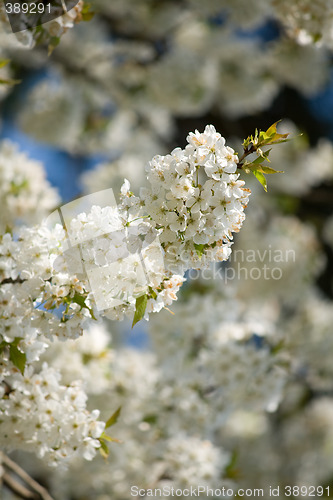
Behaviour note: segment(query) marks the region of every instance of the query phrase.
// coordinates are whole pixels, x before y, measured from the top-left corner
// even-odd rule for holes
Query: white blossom
[[[1,192],[0,196],[1,222],[0,229],[12,228],[21,223],[34,224],[41,222],[44,216],[59,203],[59,197],[55,189],[51,187],[47,180],[41,163],[28,158],[25,154],[19,151],[16,145],[7,140],[1,143],[0,148],[0,188]]]
[[[35,373],[31,366],[26,370],[24,375],[17,373],[13,374],[6,380],[10,391],[8,398],[0,399],[1,421],[1,441],[4,448],[10,450],[17,448],[36,453],[39,457],[44,459],[51,465],[56,465],[71,458],[76,454],[90,460],[94,457],[100,444],[97,438],[101,436],[105,426],[104,422],[98,422],[99,412],[89,413],[86,408],[86,401],[87,397],[81,388],[79,383],[74,383],[68,386],[61,385],[59,372],[58,372],[44,364],[40,372]]]

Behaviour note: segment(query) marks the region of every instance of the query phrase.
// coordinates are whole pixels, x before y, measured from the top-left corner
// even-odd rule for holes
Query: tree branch
[[[27,484],[33,491],[30,491],[14,479],[10,474],[4,473],[3,478],[4,483],[17,494],[19,494],[22,498],[27,499],[37,499],[39,495],[41,500],[53,500],[47,490],[36,481],[26,472],[17,464],[13,461],[6,455],[4,453],[0,453],[1,454],[2,462],[3,466],[6,467],[15,474]]]
[[[255,146],[253,145],[248,149],[244,150],[244,152],[240,159],[239,158],[238,168],[240,169],[243,165],[243,160],[249,155],[255,152],[256,150]]]
[[[0,286],[4,284],[20,284],[26,281],[27,280],[22,279],[18,277],[16,279],[8,278],[5,279],[0,282]]]
[[[30,490],[29,490],[24,486],[16,480],[9,474],[4,472],[3,477],[3,484],[5,485],[13,492],[17,495],[24,499],[32,499],[36,500],[36,494]]]

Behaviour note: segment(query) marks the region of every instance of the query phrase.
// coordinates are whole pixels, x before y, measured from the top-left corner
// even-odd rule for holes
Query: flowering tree
[[[49,230],[45,224],[34,228],[15,226],[20,212],[20,203],[12,204],[13,195],[23,204],[26,189],[45,195],[49,190],[52,197],[46,197],[45,208],[57,200],[51,188],[46,185],[38,164],[32,163],[33,179],[27,179],[19,161],[26,167],[26,158],[5,144],[4,149],[15,166],[12,179],[4,183],[4,209],[12,218],[4,221],[6,228],[1,240],[1,297],[3,325],[1,334],[2,378],[1,424],[4,448],[33,451],[53,465],[78,455],[91,461],[99,447],[105,452],[107,436],[103,429],[111,424],[98,421],[99,411],[88,412],[86,408],[87,396],[79,383],[61,384],[61,374],[45,362],[36,365],[54,337],[62,340],[75,339],[81,334],[87,318],[96,319],[100,295],[109,318],[122,319],[124,314],[134,316],[133,326],[140,320],[172,303],[188,269],[206,267],[210,262],[227,260],[231,252],[232,233],[240,230],[249,193],[240,179],[236,169],[252,171],[265,186],[263,172],[271,173],[275,170],[262,165],[268,157],[261,147],[286,140],[286,135],[278,134],[275,126],[244,141],[244,153],[240,159],[213,126],[207,126],[204,133],[190,133],[185,150],[175,149],[169,156],[155,156],[146,169],[150,188],[141,189],[140,197],[134,196],[127,180],[121,190],[121,201],[118,207],[93,207],[89,213],[81,213],[71,220],[69,228],[58,225]],[[81,264],[87,271],[87,277],[80,278],[80,272],[72,274],[73,262],[60,258],[66,236],[80,247]],[[91,287],[92,277],[97,272],[95,266],[87,270],[88,265],[99,266],[97,290]],[[140,258],[144,258],[149,280],[140,271]],[[259,156],[253,162],[244,159],[253,153]],[[160,248],[150,245],[158,236]],[[160,261],[156,255],[158,251],[165,258]],[[3,169],[4,176],[9,169],[6,164]]]
[[[167,498],[173,488],[181,498],[200,486],[199,497],[232,497],[243,488],[262,488],[267,497],[269,484],[292,489],[278,492],[329,497],[332,474],[332,368],[327,353],[331,351],[332,298],[330,260],[332,253],[331,184],[333,176],[333,148],[327,132],[322,138],[314,125],[296,127],[290,97],[300,105],[329,83],[332,42],[332,8],[330,0],[264,1],[170,1],[96,0],[90,5],[80,0],[74,8],[38,25],[22,11],[18,20],[27,28],[19,32],[5,3],[0,6],[0,97],[4,102],[4,130],[17,127],[38,142],[38,150],[45,143],[78,164],[91,157],[95,166],[80,177],[83,191],[76,201],[63,200],[48,180],[42,163],[21,152],[22,148],[5,139],[0,146],[0,409],[1,477],[5,499],[32,498],[75,500],[158,496]],[[124,340],[127,330],[146,332],[140,350]],[[325,219],[310,210],[318,196]],[[285,175],[274,176],[267,192],[266,174],[285,171]],[[285,114],[289,120],[267,126]]]

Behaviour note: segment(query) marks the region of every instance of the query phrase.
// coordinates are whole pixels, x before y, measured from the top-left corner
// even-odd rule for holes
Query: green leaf
[[[205,246],[204,244],[195,244],[194,242],[194,245],[196,252],[199,257],[200,258],[201,258],[204,252]]]
[[[102,440],[110,442],[113,442],[114,440],[113,438],[109,436],[108,436],[104,431],[100,437]]]
[[[16,347],[18,346],[20,341],[23,340],[23,337],[15,337],[12,343],[8,344],[11,345],[12,345]]]
[[[261,163],[257,164],[257,160],[262,160],[263,159],[259,158],[254,162],[250,163],[246,163],[244,166],[244,170],[246,171],[246,169],[251,171],[252,173],[256,171],[267,174],[283,173],[283,171],[279,171],[272,168]]]
[[[285,346],[285,342],[284,340],[280,340],[271,350],[271,352],[274,356],[275,355],[281,351],[284,347]]]
[[[87,21],[89,21],[94,17],[95,13],[91,10],[92,6],[90,3],[85,3],[81,11],[82,20],[86,22]]]
[[[26,354],[21,352],[15,344],[14,346],[14,342],[9,346],[10,352],[10,359],[14,365],[15,366],[19,369],[23,376],[26,363]]]
[[[21,83],[21,80],[7,79],[0,78],[0,84],[11,85],[15,85]]]
[[[260,165],[262,163],[263,159],[261,156],[257,158],[251,162],[247,163],[246,161],[244,165],[248,165],[246,166],[253,165]]]
[[[150,287],[148,287],[150,297],[154,299],[155,301],[157,297],[157,293]]]
[[[112,442],[121,443],[121,441],[117,439],[107,435],[107,434],[103,432],[100,438],[105,441],[110,442]]]
[[[143,418],[143,422],[145,422],[149,424],[156,424],[156,423],[158,419],[156,415],[148,415]]]
[[[81,311],[84,308],[88,309],[89,312],[92,318],[92,319],[97,320],[93,312],[92,308],[91,308],[85,303],[86,299],[86,297],[84,297],[81,295],[77,293],[75,293],[72,299],[69,300],[72,302],[77,304],[81,307]]]
[[[94,17],[95,13],[91,11],[91,12],[82,13],[81,16],[82,14],[82,19],[84,22],[88,22],[89,21]]]
[[[238,453],[235,449],[232,454],[231,459],[225,470],[225,474],[227,478],[232,479],[238,478],[239,472],[236,468],[237,463],[238,459]]]
[[[115,425],[118,420],[121,411],[121,407],[119,407],[107,421],[105,425],[105,429],[106,429],[114,425]]]
[[[50,56],[56,47],[59,45],[60,41],[60,37],[52,37],[50,40],[50,42],[48,48],[48,56]]]
[[[248,137],[245,139],[244,140],[242,144],[244,150],[247,150],[250,145],[251,141],[251,139],[252,138]]]
[[[22,182],[18,183],[14,182],[16,181],[11,181],[10,186],[10,193],[14,195],[14,196],[18,196],[22,190],[27,188],[29,185],[29,183],[27,179],[24,179]]]
[[[319,32],[320,33],[316,33],[312,34],[312,38],[314,43],[316,43],[318,42],[322,39],[323,35],[323,34]]]
[[[254,175],[263,187],[266,192],[267,192],[267,182],[265,176],[258,170],[252,170],[253,175]]]
[[[0,59],[0,68],[2,68],[6,66],[10,61],[9,59]]]
[[[270,162],[269,157],[270,151],[271,153],[272,148],[268,150],[264,151],[263,151],[259,148],[258,147],[257,154],[259,153],[261,159],[263,159],[269,162]]]
[[[266,134],[266,135],[270,137],[274,136],[277,132],[277,124],[280,123],[281,120],[278,120],[267,129]]]
[[[81,308],[88,308],[85,302],[85,297],[84,297],[77,293],[76,292],[72,299],[72,302],[77,303]]]
[[[109,450],[107,445],[105,441],[100,438],[99,440],[101,445],[99,449],[99,450],[104,459],[108,458],[109,454]]]
[[[252,173],[262,185],[267,192],[267,182],[264,174],[283,173],[268,166],[267,166],[265,162],[269,162],[270,164],[269,156],[271,149],[264,151],[260,147],[270,145],[276,144],[280,142],[286,142],[288,134],[277,134],[277,124],[280,122],[276,122],[268,128],[267,131],[260,131],[258,136],[258,131],[256,128],[255,137],[252,136],[244,141],[244,153],[243,157],[245,157],[249,154],[255,153],[258,157],[252,161],[245,161],[241,164],[241,168],[247,173]]]
[[[260,165],[261,169],[261,172],[267,174],[284,173],[283,171],[276,170],[270,167],[264,165]]]
[[[133,328],[144,316],[147,305],[148,298],[147,294],[141,296],[136,299],[136,308],[133,320],[132,327]]]
[[[277,133],[277,124],[282,120],[279,120],[272,125],[266,130],[268,131],[260,131],[259,138],[259,144],[257,145],[261,146],[269,144],[276,144],[281,142],[285,142],[291,139],[287,139],[287,138],[289,134],[281,134]]]
[[[2,341],[0,344],[0,355],[8,345],[9,344],[5,341]]]

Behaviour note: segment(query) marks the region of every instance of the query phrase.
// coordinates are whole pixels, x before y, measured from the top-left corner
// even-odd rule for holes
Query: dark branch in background
[[[0,281],[0,286],[6,284],[21,284],[27,280],[25,280],[19,277],[15,279],[9,278],[3,279],[5,280]]]
[[[6,455],[0,451],[0,464],[1,468],[0,473],[0,489],[4,485],[14,493],[23,499],[42,500],[54,500],[43,486],[42,486],[37,482],[17,464]],[[20,479],[20,481],[14,477],[16,476]]]

